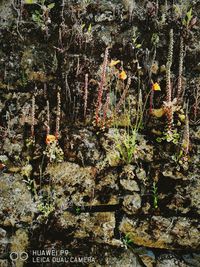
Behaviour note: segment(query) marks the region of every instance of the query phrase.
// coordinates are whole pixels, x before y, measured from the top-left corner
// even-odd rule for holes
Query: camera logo
[[[23,251],[24,252],[11,252],[10,255],[10,259],[13,261],[21,260],[22,261],[26,261],[28,258],[28,253]]]

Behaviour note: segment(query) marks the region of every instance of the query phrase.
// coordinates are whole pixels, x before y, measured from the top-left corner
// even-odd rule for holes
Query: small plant
[[[83,96],[84,102],[84,119],[86,119],[87,108],[88,100],[88,74],[85,74],[85,78],[84,93],[84,98]]]
[[[156,210],[158,207],[158,188],[155,181],[154,180],[152,188],[153,198],[153,205]]]
[[[46,155],[50,162],[51,163],[58,163],[63,161],[64,155],[64,154],[60,146],[59,145],[57,140],[55,136],[53,135],[48,135],[46,139],[46,143],[47,145],[46,150],[42,153],[45,155]]]
[[[99,124],[101,119],[100,114],[100,112],[102,108],[102,101],[103,93],[106,81],[106,71],[108,62],[109,48],[107,47],[105,51],[103,64],[102,69],[101,80],[99,84],[98,93],[98,97],[96,105],[95,118],[95,122],[98,127]]]
[[[44,219],[48,218],[51,213],[55,210],[55,206],[51,203],[45,203],[45,204],[42,202],[40,202],[37,206],[38,211],[39,211],[41,212]]]
[[[138,40],[139,36],[137,31],[134,31],[133,38],[132,36],[132,41],[134,48],[138,49],[142,47],[142,43],[138,42]]]
[[[80,207],[76,207],[75,210],[76,215],[79,215],[81,212],[81,208]]]
[[[37,192],[36,190],[37,186],[34,180],[33,180],[29,177],[25,177],[28,179],[24,180],[23,180],[26,184],[28,189],[33,195],[35,198],[36,200],[37,198]],[[22,175],[24,174],[23,171],[25,170],[22,170]]]
[[[177,131],[177,129],[173,129],[175,130],[167,131],[164,132],[162,137],[160,137],[156,138],[156,141],[159,142],[165,141],[175,143],[173,144],[178,144],[180,138],[180,134]]]
[[[48,1],[44,0],[25,0],[25,4],[34,4],[38,6],[39,6],[40,9],[39,10],[35,10],[33,14],[32,15],[32,19],[37,25],[40,28],[47,33],[48,33],[48,26],[51,22],[51,20],[49,16],[49,13],[51,10],[55,5],[55,3],[51,3],[49,4],[45,3]]]
[[[182,25],[186,27],[187,30],[192,28],[196,23],[197,22],[197,18],[195,17],[194,16],[193,18],[192,9],[191,7],[188,12],[187,12],[185,17],[182,21]]]
[[[131,130],[127,132],[124,132],[124,134],[119,136],[117,135],[115,136],[116,144],[116,150],[120,153],[120,157],[124,163],[130,164],[132,162],[136,147],[136,143],[137,133],[136,129],[132,128],[131,129]],[[119,138],[121,138],[121,142],[119,142]]]
[[[126,131],[122,134],[117,133],[114,137],[116,149],[119,152],[121,160],[125,163],[130,164],[133,160],[135,156],[135,154],[139,153],[140,155],[139,151],[144,148],[141,148],[137,143],[139,130],[143,128],[143,117],[148,97],[147,98],[145,103],[143,105],[141,91],[139,91],[138,103],[136,113],[136,118],[135,125],[133,126],[128,126]],[[130,110],[128,112],[131,118],[130,111]],[[131,121],[131,119],[130,117],[130,121]]]
[[[32,98],[32,102],[31,113],[31,135],[32,139],[34,139],[35,131],[34,133],[35,118],[35,97],[33,94]]]
[[[61,100],[60,91],[60,87],[57,93],[57,104],[56,119],[56,129],[55,134],[56,140],[58,140],[60,136],[60,128],[61,112]]]
[[[131,244],[133,244],[133,242],[130,237],[130,236],[129,232],[128,234],[126,234],[124,238],[122,240],[123,243],[126,248],[130,247]]]

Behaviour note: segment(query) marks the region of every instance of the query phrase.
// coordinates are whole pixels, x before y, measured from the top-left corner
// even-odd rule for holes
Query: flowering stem
[[[84,118],[86,118],[87,105],[88,95],[88,74],[85,75],[85,80],[84,95]]]
[[[56,122],[56,132],[55,134],[57,140],[59,137],[60,124],[61,110],[61,102],[60,93],[58,90],[57,95],[57,107]]]
[[[95,115],[96,125],[98,125],[99,121],[99,113],[101,109],[102,104],[102,100],[103,92],[106,76],[106,70],[108,62],[108,58],[109,48],[107,47],[105,51],[104,60],[102,70],[101,80],[99,85],[98,92],[98,97],[97,102]]]

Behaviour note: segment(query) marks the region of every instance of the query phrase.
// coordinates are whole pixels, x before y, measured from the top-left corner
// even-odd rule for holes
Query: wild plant
[[[198,116],[200,109],[200,85],[197,83],[193,90],[193,95],[194,103],[193,103],[190,111],[193,115],[193,120],[191,120],[192,124],[196,125],[199,124],[200,120]]]
[[[31,113],[31,137],[34,138],[35,132],[34,133],[35,118],[35,97],[33,94],[32,98]]]
[[[180,50],[179,55],[179,67],[178,80],[177,97],[177,101],[180,102],[183,96],[182,80],[183,66],[184,50],[184,48],[183,37],[180,37],[180,45],[179,52]]]
[[[47,1],[45,0],[24,0],[25,4],[34,4],[38,6],[39,8],[39,10],[35,10],[33,14],[32,15],[32,19],[36,24],[38,27],[42,29],[42,31],[45,31],[48,36],[48,27],[50,23],[51,25],[51,20],[49,16],[50,11],[54,8],[55,4],[56,3],[53,3],[47,4]]]
[[[127,129],[123,132],[125,133],[120,133],[117,129],[116,134],[114,137],[116,149],[119,153],[121,159],[124,163],[129,164],[134,160],[135,153],[136,153],[138,149],[137,142],[138,133],[142,126],[143,118],[144,113],[147,102],[147,98],[144,105],[143,103],[141,90],[140,89],[139,93],[137,109],[135,124],[127,127]],[[130,109],[129,112],[129,116],[131,116]],[[130,120],[131,122],[131,117]]]
[[[46,107],[47,111],[46,115],[47,113],[46,127],[46,135],[47,137],[50,133],[50,107],[48,99],[46,102]]]
[[[88,74],[85,75],[85,79],[84,94],[84,120],[86,118],[87,108],[88,94]]]
[[[59,87],[57,94],[57,104],[56,119],[56,129],[55,133],[56,139],[59,139],[60,135],[60,127],[61,111],[61,98],[60,93],[60,89]]]
[[[173,105],[177,103],[175,101],[174,99],[172,103],[172,93],[171,74],[171,70],[173,55],[173,44],[174,40],[173,33],[173,29],[171,29],[170,32],[169,48],[168,53],[168,58],[166,68],[166,100],[164,103],[164,107],[166,114],[168,122],[168,129],[169,135],[172,131],[173,121]]]
[[[173,29],[171,29],[170,32],[169,46],[167,62],[166,67],[166,101],[163,101],[163,114],[166,114],[167,120],[167,130],[163,133],[163,137],[156,138],[159,143],[163,140],[165,140],[168,142],[172,142],[176,145],[179,141],[180,136],[177,130],[178,129],[174,129],[174,112],[179,110],[180,108],[178,105],[177,98],[173,98],[173,94],[171,78],[171,69],[173,57],[173,46],[174,40]],[[179,64],[179,71],[178,84],[177,97],[182,97],[182,80],[183,58],[183,42],[181,38],[180,45],[180,52],[179,57],[180,55]]]
[[[158,207],[158,188],[155,181],[154,180],[152,188],[153,200],[153,206],[156,210]]]
[[[105,51],[103,64],[102,69],[101,80],[99,84],[98,93],[98,97],[96,105],[95,118],[95,122],[97,126],[98,126],[101,116],[100,118],[100,113],[102,106],[102,102],[103,92],[106,80],[106,70],[108,62],[109,48],[107,47]]]

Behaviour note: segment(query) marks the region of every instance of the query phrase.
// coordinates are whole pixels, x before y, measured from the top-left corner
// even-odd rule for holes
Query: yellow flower
[[[119,74],[119,79],[124,80],[128,79],[127,78],[127,75],[125,71],[124,70],[120,72],[122,73]]]
[[[56,136],[52,135],[47,135],[46,140],[46,144],[48,145],[55,141],[56,141]]]
[[[152,88],[154,91],[161,91],[160,85],[156,82],[157,83],[153,83]]]
[[[120,60],[111,60],[111,64],[110,62],[109,66],[112,67],[118,64],[119,62],[120,64]]]

